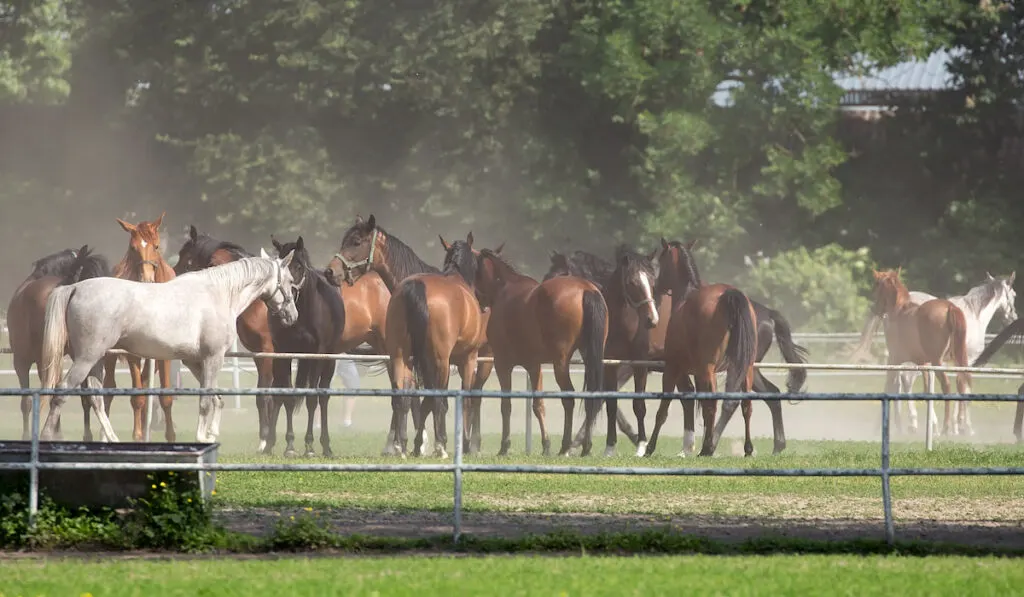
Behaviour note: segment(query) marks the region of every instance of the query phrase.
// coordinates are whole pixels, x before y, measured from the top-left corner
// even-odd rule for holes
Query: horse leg
[[[765,404],[768,406],[772,417],[773,429],[773,455],[776,455],[784,451],[786,447],[786,440],[783,420],[782,405],[781,399],[764,399]],[[753,391],[761,393],[779,393],[779,388],[762,375],[759,369],[755,369],[753,379]]]
[[[436,396],[433,400],[432,411],[435,437],[433,455],[442,459],[448,459],[448,454],[446,450],[447,444],[446,416],[448,409],[448,398],[444,396]],[[437,372],[438,378],[435,385],[437,389],[447,389],[450,381],[451,365],[449,359],[438,354],[434,356],[437,361]]]
[[[462,397],[463,407],[462,411],[463,423],[462,436],[455,441],[463,441],[463,452],[468,453],[472,443],[471,440],[471,427],[474,416],[473,409],[475,400],[476,402],[475,408],[479,408],[479,399]],[[464,390],[471,390],[475,388],[476,381],[475,376],[477,372],[477,353],[471,353],[464,358],[458,365],[458,373],[462,381],[461,388]]]
[[[646,454],[647,441],[647,437],[645,421],[646,413],[646,401],[643,399],[634,399],[632,404],[634,414],[637,421],[636,450],[635,455],[640,458]],[[646,386],[649,370],[644,367],[636,367],[633,372],[634,384],[634,391],[639,394],[646,393]]]
[[[314,436],[314,425],[317,412],[318,401],[316,394],[308,394],[304,396],[307,414],[307,429],[304,438],[304,448],[303,457],[312,457],[316,455],[313,448]],[[297,369],[295,387],[312,388],[314,381],[318,381],[317,371],[319,363],[306,360],[300,360]],[[300,397],[297,402],[301,403],[304,399]]]
[[[510,398],[504,397],[501,398],[500,407],[502,419],[502,437],[498,456],[507,456],[510,446],[510,423],[512,407],[512,402]],[[513,366],[495,361],[495,372],[498,378],[500,388],[502,392],[511,392],[511,377]]]
[[[148,397],[140,395],[130,396],[130,402],[133,412],[133,431],[132,433],[133,441],[140,442],[144,439],[144,430],[145,412],[148,402]],[[145,387],[142,372],[143,360],[133,356],[126,357],[128,364],[132,382],[132,387],[137,389]]]
[[[646,447],[645,456],[650,456],[654,454],[660,434],[661,429],[667,420],[669,410],[672,400],[671,398],[663,398],[660,403],[659,408],[656,414],[655,424],[649,441]],[[662,378],[662,393],[669,394],[673,392],[675,388],[675,384],[674,380],[675,372],[667,367]]]
[[[273,397],[265,395],[257,395],[255,399],[258,421],[258,434],[259,442],[257,451],[262,453],[266,447],[270,423],[270,415],[273,403]],[[253,357],[253,361],[257,374],[257,388],[263,388],[271,387],[273,379],[273,359]]]
[[[899,372],[892,372],[898,380],[898,386],[895,391],[899,394],[908,394],[913,392],[914,383],[918,373],[910,371],[901,371]],[[910,433],[916,433],[919,425],[916,401],[912,400],[907,400],[909,427]]]
[[[321,421],[320,422],[321,432],[320,439],[322,455],[325,459],[333,457],[333,452],[331,448],[328,418],[330,394],[323,394],[318,397]],[[320,374],[317,386],[321,389],[329,389],[333,378],[336,365],[334,361],[320,361]]]
[[[263,453],[268,455],[272,454],[276,443],[276,433],[277,425],[281,410],[285,406],[286,396],[271,396],[271,408],[268,413],[268,429],[266,437],[266,442]],[[291,387],[291,359],[273,359],[273,372],[272,379],[273,387],[278,388],[284,388]]]
[[[680,399],[683,412],[683,423],[684,433],[682,450],[676,455],[680,457],[685,457],[693,454],[695,446],[695,416],[698,405],[697,401],[693,399]],[[690,393],[694,392],[694,387],[689,375],[683,375],[678,384],[678,388],[681,393]]]
[[[720,431],[715,428],[715,419],[717,412],[718,402],[714,400],[703,400],[700,405],[704,428],[702,448],[698,456],[713,456],[720,436]],[[711,365],[698,372],[694,376],[694,380],[696,391],[702,393],[714,393],[716,389],[715,367]],[[739,401],[731,400],[723,403],[723,416],[721,420],[725,422],[725,410],[732,403],[731,409],[734,413]],[[726,424],[720,422],[723,431]]]
[[[165,425],[165,440],[172,443],[176,441],[176,434],[173,421],[172,413],[172,409],[174,401],[174,396],[168,395],[159,396],[161,409],[164,415]],[[162,388],[172,388],[171,371],[171,361],[158,361],[157,366]]]
[[[944,417],[942,434],[945,436],[950,435],[950,428],[952,422],[952,434],[955,435],[959,432],[955,421],[952,416],[952,400],[944,400]],[[935,372],[939,382],[942,393],[946,395],[950,394],[950,386],[948,378],[943,370]]]
[[[27,441],[31,439],[31,424],[30,420],[32,409],[32,397],[26,395],[21,397],[20,406],[23,418],[23,428],[22,441]],[[14,366],[19,382],[19,388],[30,388],[30,372],[31,362],[25,362],[25,358],[20,358],[15,354],[14,362]],[[40,396],[40,412],[47,408],[49,403],[49,397]],[[41,380],[42,376],[42,370],[37,368]],[[88,424],[86,428],[88,431]]]
[[[533,413],[538,423],[542,446],[542,456],[550,456],[551,450],[551,442],[549,432],[546,423],[546,406],[543,398],[533,398],[532,403],[532,407]],[[540,363],[535,363],[525,367],[528,374],[529,381],[532,391],[537,392],[542,391],[543,385],[542,372]],[[566,373],[568,376],[568,364],[566,364]],[[568,416],[571,419],[571,408]],[[569,429],[571,432],[571,420]]]
[[[594,400],[584,400],[585,409],[584,436],[582,444],[581,456],[588,456],[592,447],[592,426],[600,403]],[[562,443],[559,456],[567,456],[571,450],[572,436],[572,426],[575,402],[573,398],[563,398],[562,403],[565,414]],[[569,371],[568,359],[564,358],[552,365],[557,384],[562,391],[574,391]],[[539,399],[535,398],[534,402],[535,410]],[[538,370],[538,382],[535,386],[540,387]],[[533,381],[533,374],[530,374],[531,382]]]

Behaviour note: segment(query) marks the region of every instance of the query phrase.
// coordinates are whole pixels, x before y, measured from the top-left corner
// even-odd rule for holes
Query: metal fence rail
[[[271,464],[259,463],[237,464],[157,464],[66,462],[43,463],[39,461],[41,395],[78,395],[81,389],[44,390],[0,389],[0,396],[32,395],[31,450],[28,462],[0,463],[0,470],[28,470],[30,474],[29,499],[30,524],[34,524],[38,510],[39,470],[115,470],[129,468],[133,470],[329,472],[453,472],[453,538],[457,543],[462,533],[463,473],[581,474],[646,476],[684,476],[877,477],[881,479],[885,537],[890,546],[895,540],[890,481],[892,476],[987,475],[1024,475],[1024,467],[893,468],[890,462],[890,402],[896,396],[885,394],[827,394],[687,393],[683,394],[610,392],[520,392],[441,390],[346,390],[345,395],[372,397],[411,396],[449,396],[454,398],[454,455],[452,464]],[[664,468],[644,467],[612,467],[569,465],[538,465],[466,464],[463,459],[463,400],[468,397],[530,399],[536,398],[629,399],[663,399],[728,400],[774,398],[816,401],[876,401],[881,403],[881,446],[879,467],[863,469],[806,469],[683,467]],[[217,389],[127,389],[116,388],[92,391],[104,395],[216,395]],[[254,388],[233,391],[242,395],[339,395],[343,393],[332,389]],[[971,400],[991,402],[1021,402],[1024,397],[1016,395],[989,395],[972,395]],[[957,397],[928,394],[905,394],[899,398],[922,399],[953,399]]]

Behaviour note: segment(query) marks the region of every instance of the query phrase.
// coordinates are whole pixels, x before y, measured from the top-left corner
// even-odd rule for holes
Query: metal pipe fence
[[[891,466],[889,402],[896,396],[887,394],[835,393],[831,394],[683,393],[575,392],[556,391],[542,392],[507,392],[495,391],[362,389],[344,391],[345,395],[372,397],[411,396],[454,397],[454,457],[450,464],[353,464],[185,463],[165,464],[66,462],[39,462],[41,395],[78,395],[81,389],[0,389],[0,396],[32,396],[30,457],[27,462],[0,463],[0,470],[28,470],[30,475],[29,496],[29,520],[33,525],[38,512],[39,494],[39,471],[46,470],[120,470],[335,472],[420,472],[453,474],[453,541],[458,542],[462,533],[463,473],[574,474],[647,476],[878,477],[881,481],[885,539],[891,546],[895,541],[895,529],[892,509],[891,478],[897,476],[990,475],[1024,475],[1024,467],[895,468]],[[802,469],[798,468],[634,467],[612,467],[573,465],[481,464],[465,463],[463,456],[463,400],[474,398],[548,399],[567,398],[590,400],[613,399],[685,399],[689,400],[796,399],[811,401],[832,401],[881,402],[881,445],[879,466],[870,468]],[[216,389],[128,389],[115,388],[91,390],[96,395],[214,395],[221,391]],[[333,389],[253,388],[232,391],[239,395],[316,395],[335,396],[343,393]],[[1021,402],[1024,395],[972,395],[972,400],[990,402]],[[953,399],[957,397],[926,394],[900,395],[901,399]]]

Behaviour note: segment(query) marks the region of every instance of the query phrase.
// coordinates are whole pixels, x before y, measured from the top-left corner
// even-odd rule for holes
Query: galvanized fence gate
[[[890,466],[890,402],[897,396],[884,394],[790,394],[692,393],[680,394],[613,392],[521,392],[438,390],[415,390],[397,391],[385,389],[362,390],[254,389],[232,389],[230,393],[250,396],[269,395],[345,395],[371,397],[412,396],[448,396],[454,398],[454,455],[451,463],[429,464],[369,464],[317,463],[271,464],[267,463],[231,464],[226,463],[166,464],[74,462],[39,462],[41,395],[79,395],[82,390],[1,389],[0,396],[32,396],[30,456],[27,462],[0,463],[0,470],[29,470],[29,523],[34,523],[39,501],[39,471],[50,470],[255,471],[307,472],[428,472],[453,474],[453,540],[458,543],[462,530],[463,474],[469,473],[578,474],[644,476],[727,476],[822,477],[877,477],[881,479],[885,539],[890,544],[895,543],[895,535],[890,478],[896,476],[989,475],[1023,475],[1024,467],[899,468]],[[586,400],[643,398],[650,400],[669,399],[722,400],[775,398],[815,401],[875,401],[881,404],[881,442],[879,466],[868,468],[805,469],[688,467],[661,468],[649,467],[609,467],[578,465],[474,464],[465,462],[463,456],[463,401],[465,397],[531,399],[581,398]],[[225,390],[179,389],[116,389],[90,390],[97,395],[135,396],[140,395],[208,395]],[[995,402],[1020,402],[1024,397],[1016,395],[970,395],[972,401]],[[898,398],[923,400],[948,398],[933,394],[901,394]]]

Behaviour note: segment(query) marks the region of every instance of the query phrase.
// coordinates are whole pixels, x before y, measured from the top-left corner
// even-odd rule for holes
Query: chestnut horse
[[[117,219],[118,224],[130,235],[128,248],[123,258],[113,269],[113,277],[147,283],[162,283],[176,278],[175,270],[164,260],[160,251],[160,235],[159,230],[166,212],[154,221],[143,221],[136,225]],[[124,356],[129,366],[133,388],[145,388],[149,386],[149,362],[134,356]],[[147,396],[132,396],[130,400],[134,414],[133,439],[140,442],[143,438],[148,402]],[[173,443],[176,438],[172,417],[173,395],[161,395],[159,399],[165,421],[165,440]],[[170,361],[163,360],[155,362],[155,368],[158,372],[162,388],[171,388]],[[106,378],[113,379],[119,356],[107,356],[104,361]],[[113,397],[107,396],[105,406],[108,417]]]
[[[199,233],[194,225],[190,225],[188,237],[179,252],[179,257],[174,269],[177,275],[200,270],[254,256],[239,245],[228,241],[220,241],[204,233]],[[268,314],[266,304],[258,299],[246,308],[236,322],[237,337],[242,345],[251,352],[275,352],[268,322]],[[267,438],[270,427],[270,412],[273,398],[266,396],[257,396],[256,401],[259,429],[259,442],[258,451],[263,452],[266,448]],[[257,388],[273,387],[273,359],[258,357],[253,358],[257,374]]]
[[[375,216],[371,214],[366,221],[357,215],[355,223],[344,233],[340,248],[326,268],[327,277],[355,282],[372,271],[379,275],[390,292],[394,292],[395,287],[409,276],[422,273],[441,273],[438,269],[422,260],[408,245],[376,224]],[[395,453],[396,437],[407,438],[406,419],[399,417],[404,402],[406,413],[411,409],[414,422],[420,417],[420,399],[402,398],[393,398],[392,403],[393,414],[384,450],[384,455]],[[479,364],[475,375],[474,389],[481,389],[488,378],[493,366],[488,362]],[[474,436],[474,445],[468,447],[479,449],[479,417],[477,414]],[[407,447],[403,438],[399,452],[404,454]],[[480,355],[488,355],[488,348],[486,344],[480,351]],[[467,401],[468,409],[471,402]]]
[[[442,273],[417,274],[407,277],[396,288],[388,307],[386,341],[392,387],[397,390],[413,388],[413,372],[419,377],[422,387],[429,389],[447,389],[452,363],[457,367],[465,391],[473,388],[479,350],[485,341],[485,320],[474,292],[477,262],[472,249],[473,237],[469,232],[466,241],[456,241],[450,245],[441,239],[446,252]],[[446,415],[449,400],[445,397],[426,397],[421,406],[421,416],[417,419],[413,455],[422,455],[423,432],[427,413],[433,413],[435,442],[434,455],[447,459]],[[404,430],[408,410],[403,407],[399,429]],[[404,446],[408,438],[395,436],[396,448]]]
[[[108,261],[101,255],[93,253],[87,245],[78,250],[67,249],[40,259],[33,263],[33,270],[29,277],[17,288],[8,307],[7,320],[14,368],[22,388],[30,388],[30,368],[35,363],[39,379],[43,382],[43,371],[40,363],[42,347],[43,322],[47,299],[54,288],[96,277],[110,276],[111,272]],[[31,397],[24,396],[21,401],[21,409],[23,417],[23,441],[30,438]],[[90,396],[82,395],[84,415],[84,441],[93,441],[90,426]],[[49,397],[42,397],[41,409],[47,408]],[[56,427],[57,438],[61,437],[59,420]]]
[[[295,282],[293,287],[298,318],[294,324],[287,326],[273,320],[269,322],[275,350],[281,353],[337,354],[341,352],[343,335],[346,324],[346,312],[338,289],[319,271],[313,269],[303,238],[299,236],[295,242],[281,243],[275,239],[271,239],[280,256],[294,254],[289,269]],[[332,457],[328,422],[328,405],[330,396],[310,394],[306,399],[308,424],[305,439],[305,456],[313,457],[314,419],[319,406],[321,418],[320,441],[323,457]],[[299,359],[295,379],[295,388],[329,388],[336,368],[336,360]],[[286,444],[284,456],[295,456],[293,419],[301,396],[274,396],[265,453],[272,453],[276,438],[276,424],[282,406],[286,406]],[[276,358],[273,364],[274,387],[291,387],[291,371],[292,359]]]
[[[608,330],[608,309],[598,287],[589,281],[572,276],[559,276],[540,283],[521,273],[494,250],[482,249],[478,256],[477,289],[482,304],[491,308],[487,337],[494,355],[494,366],[502,391],[511,391],[511,372],[517,364],[527,371],[532,392],[542,388],[541,365],[551,363],[557,383],[563,391],[574,391],[569,369],[570,356],[579,348],[585,365],[585,391],[601,391],[603,383],[603,359]],[[565,420],[560,455],[566,455],[571,447],[574,399],[562,398]],[[507,455],[510,443],[511,398],[502,398],[502,442],[499,455]],[[534,398],[533,411],[539,422],[544,456],[550,454],[550,439],[547,431],[543,399]],[[590,427],[598,407],[596,402],[587,400],[586,405],[586,430],[583,443],[583,455],[589,454],[591,447]]]
[[[758,341],[754,306],[743,292],[727,284],[702,285],[688,247],[677,242],[665,243],[660,258],[658,289],[671,289],[673,306],[666,337],[663,392],[684,391],[717,392],[716,372],[724,365],[726,372],[726,392],[751,392],[753,384]],[[741,401],[745,426],[745,456],[754,454],[750,427],[752,408],[750,400],[726,400],[722,407],[722,416],[715,426],[717,400],[702,400],[701,407],[705,429],[700,456],[712,456],[726,425]],[[694,400],[682,400],[684,415],[684,455],[692,448],[694,435]],[[654,453],[661,428],[666,420],[671,399],[663,399],[656,416],[655,428],[647,448],[647,455]]]
[[[967,325],[963,311],[949,300],[936,298],[918,305],[911,303],[909,291],[900,280],[901,269],[874,272],[874,302],[871,311],[878,317],[886,316],[887,322],[885,335],[888,352],[888,364],[895,365],[909,362],[919,365],[941,366],[947,355],[951,355],[957,367],[969,367],[966,347]],[[961,372],[957,374],[957,392],[962,395],[970,394],[971,373]],[[948,434],[950,430],[952,401],[946,400],[943,434]],[[965,424],[966,401],[961,399],[953,434],[957,432],[958,423]],[[936,372],[944,394],[950,394],[950,384],[944,371]]]

